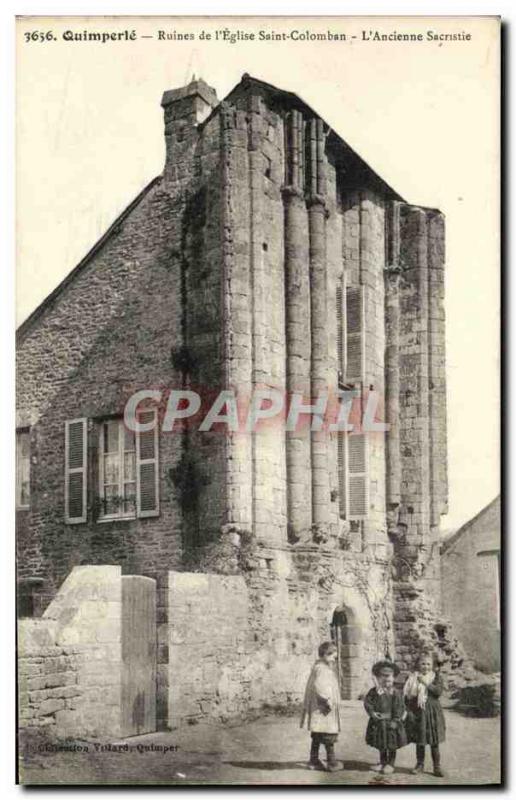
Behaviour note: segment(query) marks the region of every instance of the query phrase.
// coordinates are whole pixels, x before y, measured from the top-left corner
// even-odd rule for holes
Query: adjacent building
[[[466,651],[478,669],[485,672],[499,672],[501,667],[501,613],[500,608],[501,556],[501,504],[498,496],[456,532],[444,541],[441,550],[442,590],[443,611],[451,621]]]

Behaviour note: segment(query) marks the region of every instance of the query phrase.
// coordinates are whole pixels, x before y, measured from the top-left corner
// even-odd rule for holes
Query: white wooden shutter
[[[347,383],[358,383],[364,381],[364,296],[362,287],[348,287],[346,290],[346,373],[345,377]]]
[[[342,285],[339,281],[336,288],[336,313],[337,335],[337,349],[338,367],[341,368],[343,352],[343,313],[342,304],[343,300]]]
[[[138,412],[138,422],[142,424],[155,423],[153,429],[149,431],[136,433],[136,479],[137,517],[151,517],[159,515],[159,475],[158,452],[158,426],[156,408]]]
[[[65,422],[65,522],[69,524],[83,523],[87,521],[87,418],[80,418]]]
[[[363,519],[367,516],[368,508],[368,498],[367,441],[365,433],[354,434],[350,433],[347,437],[347,456],[348,478],[347,494],[349,509],[349,519]]]
[[[345,296],[346,298],[345,277],[337,283],[336,292],[336,305],[337,339],[337,367],[343,383],[346,379],[346,353],[347,341]]]
[[[344,520],[347,516],[347,434],[344,430],[337,433],[337,458],[338,480],[339,502],[339,515]]]

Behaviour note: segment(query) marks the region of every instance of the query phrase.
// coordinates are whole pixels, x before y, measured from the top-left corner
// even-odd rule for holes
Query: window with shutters
[[[346,369],[345,375],[346,382],[352,384],[361,383],[364,379],[364,297],[362,287],[347,287],[346,292]]]
[[[16,431],[16,508],[21,510],[30,508],[30,429],[24,429]]]
[[[136,513],[136,454],[135,433],[126,429],[122,419],[111,419],[101,422],[99,430],[99,491],[100,519],[109,519],[127,517],[134,517]]]
[[[145,410],[138,413],[138,422],[143,426],[141,432],[135,433],[126,428],[122,419],[108,419],[101,422],[99,428],[99,504],[100,510],[99,521],[156,516],[159,512],[158,469],[158,429],[155,410]]]
[[[365,433],[349,433],[347,437],[347,478],[348,519],[353,520],[363,519],[367,516],[368,506],[367,445],[367,438]]]
[[[348,390],[352,387],[356,387],[360,393],[364,378],[365,335],[364,330],[364,295],[362,287],[346,287],[344,281],[337,286],[336,297],[337,327],[337,352],[339,375],[339,385]],[[367,439],[365,433],[338,432],[337,449],[339,500],[339,511],[341,518],[351,521],[359,521],[366,518],[368,509],[368,466]]]

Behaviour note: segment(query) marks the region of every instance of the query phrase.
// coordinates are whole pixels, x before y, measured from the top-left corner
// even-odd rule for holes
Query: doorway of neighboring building
[[[359,629],[356,624],[353,612],[342,604],[335,609],[330,625],[331,638],[337,647],[337,669],[341,698],[345,700],[356,699],[357,693],[359,646]]]

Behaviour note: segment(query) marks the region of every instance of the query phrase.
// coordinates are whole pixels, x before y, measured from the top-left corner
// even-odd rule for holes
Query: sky
[[[146,183],[162,171],[165,153],[161,102],[162,91],[186,84],[195,71],[224,97],[245,72],[302,96],[408,203],[439,208],[447,218],[446,260],[449,513],[443,520],[443,529],[453,529],[473,516],[499,493],[499,294],[500,290],[499,235],[499,52],[497,23],[494,19],[464,18],[262,18],[42,18],[18,21],[16,146],[17,150],[17,323],[21,323],[78,262]],[[63,31],[136,31],[138,40],[103,43],[63,40]],[[346,33],[346,41],[259,41],[259,30],[281,34],[293,31]],[[423,34],[423,42],[365,41],[363,32]],[[256,41],[215,42],[215,31],[255,32]],[[440,34],[470,34],[470,40],[427,40],[429,29]],[[27,41],[26,32],[52,32],[51,41]],[[194,33],[195,40],[178,41],[176,33]],[[213,36],[210,41],[198,39],[201,29]],[[173,38],[159,40],[159,30]]]

